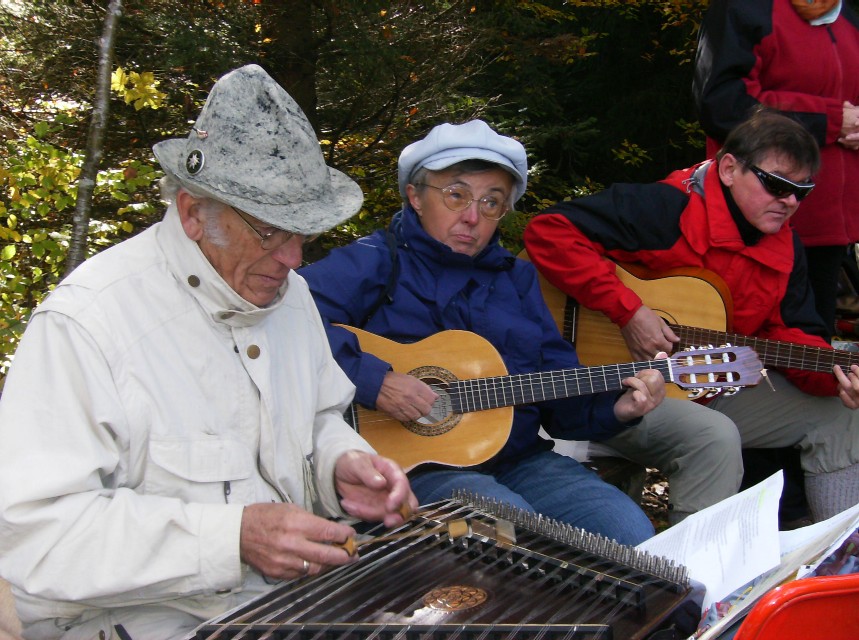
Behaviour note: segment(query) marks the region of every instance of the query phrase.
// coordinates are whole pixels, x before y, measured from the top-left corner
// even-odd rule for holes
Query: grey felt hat
[[[363,201],[363,194],[358,184],[341,172],[326,165],[313,128],[296,102],[258,65],[248,65],[227,73],[215,83],[195,124],[187,138],[165,140],[154,145],[153,150],[163,170],[192,190],[237,208],[272,226],[301,234],[314,234],[330,229],[358,212]]]
[[[523,145],[512,138],[500,135],[482,120],[473,120],[466,123],[457,125],[446,123],[434,127],[425,138],[407,146],[400,155],[398,165],[398,182],[401,196],[406,199],[406,188],[415,172],[424,167],[432,171],[438,171],[465,160],[483,160],[497,164],[511,173],[515,180],[514,203],[524,194],[527,184],[527,156]]]

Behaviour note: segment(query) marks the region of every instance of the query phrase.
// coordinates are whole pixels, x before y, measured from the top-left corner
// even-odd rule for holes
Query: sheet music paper
[[[706,591],[703,606],[705,612],[713,602],[723,601],[744,585],[751,584],[740,596],[730,601],[730,608],[722,618],[708,628],[699,630],[695,638],[701,640],[717,638],[734,624],[767,592],[785,582],[807,576],[849,536],[859,525],[859,504],[825,521],[792,531],[778,532],[778,505],[783,485],[782,473],[778,472],[761,483],[696,514],[639,545],[638,549],[668,558],[687,567],[691,578],[705,585]]]
[[[706,586],[703,608],[707,608],[758,576],[778,566],[780,559],[778,520],[778,507],[783,485],[783,477],[780,471],[758,484],[695,514],[641,544],[637,548],[672,560],[687,567],[690,577]]]

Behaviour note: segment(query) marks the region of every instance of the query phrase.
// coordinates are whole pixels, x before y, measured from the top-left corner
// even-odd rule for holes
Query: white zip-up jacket
[[[335,461],[347,450],[374,451],[341,417],[355,390],[333,359],[321,322],[303,278],[291,272],[278,298],[267,308],[257,308],[233,292],[184,232],[172,205],[162,222],[87,261],[57,287],[35,311],[16,354],[0,402],[0,574],[13,585],[19,616],[35,638],[91,618],[110,608],[158,602],[208,618],[251,596],[248,581],[263,584],[239,559],[239,537],[243,505],[264,501],[290,501],[323,515],[341,515],[333,481]]]

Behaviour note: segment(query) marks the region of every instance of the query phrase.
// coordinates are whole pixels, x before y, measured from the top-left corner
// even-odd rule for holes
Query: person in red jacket
[[[814,292],[816,307],[830,333],[834,331],[839,272],[849,244],[859,241],[859,118],[859,17],[849,4],[836,0],[712,0],[703,18],[699,34],[693,91],[702,126],[708,137],[707,154],[712,158],[730,131],[762,104],[796,119],[812,134],[821,151],[821,168],[815,177],[816,187],[791,222],[805,246],[810,284]]]
[[[531,259],[549,282],[587,307],[600,311],[619,326],[634,359],[672,348],[680,338],[616,276],[614,261],[636,263],[657,271],[683,267],[698,267],[718,273],[728,286],[733,302],[733,330],[741,334],[829,350],[826,330],[814,307],[801,242],[788,224],[802,200],[813,191],[812,179],[819,166],[819,152],[813,137],[793,119],[763,109],[736,127],[714,160],[674,172],[660,182],[649,184],[616,184],[600,193],[552,206],[530,222],[523,237]],[[859,502],[859,412],[859,367],[853,365],[849,371],[815,372],[798,367],[767,372],[776,393],[766,383],[713,399],[707,406],[730,417],[738,428],[743,447],[765,448],[798,447],[806,477],[806,492],[814,520],[825,519]],[[651,432],[646,421],[607,443],[627,456],[646,465],[682,443],[685,435],[680,429]]]

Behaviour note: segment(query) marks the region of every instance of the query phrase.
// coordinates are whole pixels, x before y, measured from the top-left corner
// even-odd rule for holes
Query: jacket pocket
[[[147,494],[177,497],[187,501],[208,502],[223,502],[223,482],[248,479],[254,471],[254,459],[246,445],[240,441],[227,438],[202,437],[197,439],[154,438],[149,441],[149,458],[147,462],[143,490]]]

